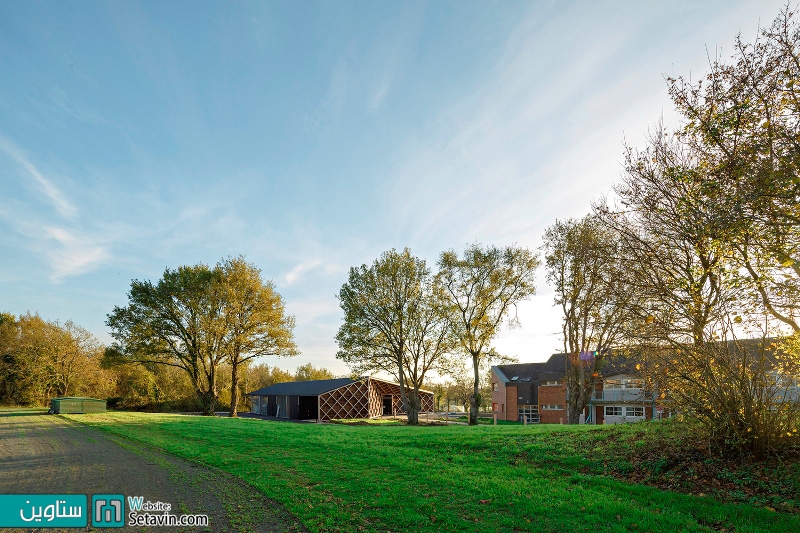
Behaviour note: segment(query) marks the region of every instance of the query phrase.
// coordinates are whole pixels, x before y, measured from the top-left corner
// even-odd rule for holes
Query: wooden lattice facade
[[[324,421],[335,419],[371,418],[388,415],[405,414],[403,407],[400,386],[396,384],[370,377],[352,383],[343,387],[330,391],[319,396],[319,420]],[[421,403],[421,412],[432,412],[434,408],[434,400],[433,393],[428,391],[420,391]]]
[[[374,418],[389,415],[406,414],[403,408],[400,385],[372,377],[354,380],[342,379],[307,382],[284,383],[264,388],[250,394],[252,406],[251,411],[263,415],[294,419],[328,421],[334,419]],[[421,412],[432,412],[434,408],[434,397],[432,392],[420,390]]]

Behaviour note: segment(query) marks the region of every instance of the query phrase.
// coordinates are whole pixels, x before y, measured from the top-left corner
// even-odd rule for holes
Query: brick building
[[[567,395],[564,378],[569,360],[566,354],[554,354],[546,362],[492,366],[492,408],[498,419],[520,421],[526,416],[529,422],[554,423],[567,423]],[[636,373],[634,362],[623,358],[609,356],[602,368],[596,389],[583,413],[585,422],[596,424],[633,422],[653,418],[656,414],[653,392],[645,389],[642,377]]]

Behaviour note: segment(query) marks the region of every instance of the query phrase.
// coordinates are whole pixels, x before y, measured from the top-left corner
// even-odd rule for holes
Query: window
[[[605,416],[622,416],[623,414],[623,410],[622,406],[606,406],[605,409]]]
[[[554,404],[545,404],[541,405],[541,410],[563,410],[563,406],[562,405]]]
[[[493,382],[492,385],[492,389],[493,391],[497,391],[498,389],[498,384],[495,382]]]
[[[637,378],[624,378],[617,380],[604,380],[604,389],[639,389],[643,388],[644,384],[644,380]]]
[[[493,403],[492,406],[492,410],[496,412],[498,409],[498,405],[497,403]]]
[[[627,406],[625,409],[625,417],[644,417],[644,407],[640,406]]]
[[[551,380],[549,381],[544,381],[542,384],[542,386],[554,386],[561,385],[562,383],[562,381],[558,380]]]
[[[501,404],[501,413],[504,413],[504,404]]]
[[[527,417],[528,422],[539,422],[539,413],[538,406],[534,405],[520,405],[518,408],[518,419],[521,423],[524,421],[523,417]]]
[[[275,417],[284,418],[289,418],[288,410],[289,406],[288,396],[277,396],[278,411]]]

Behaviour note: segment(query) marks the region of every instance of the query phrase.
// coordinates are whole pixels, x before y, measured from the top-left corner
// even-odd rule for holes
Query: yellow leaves
[[[646,324],[650,324],[654,322],[655,318],[653,315],[648,315],[645,321]]]

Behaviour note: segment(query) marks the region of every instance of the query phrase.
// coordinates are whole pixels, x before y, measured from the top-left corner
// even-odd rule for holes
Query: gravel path
[[[173,514],[208,514],[209,527],[184,529],[179,531],[301,532],[305,530],[294,517],[279,504],[267,498],[238,479],[225,473],[192,464],[149,447],[84,426],[54,415],[37,415],[0,412],[0,494],[37,493],[87,494],[90,503],[92,494],[102,493],[143,496],[145,501],[171,503]],[[167,531],[169,528],[132,528],[128,526],[104,531]],[[49,528],[30,531],[54,532],[59,530]],[[0,529],[0,531],[22,531],[18,529]],[[91,528],[91,519],[88,531],[101,531]]]

